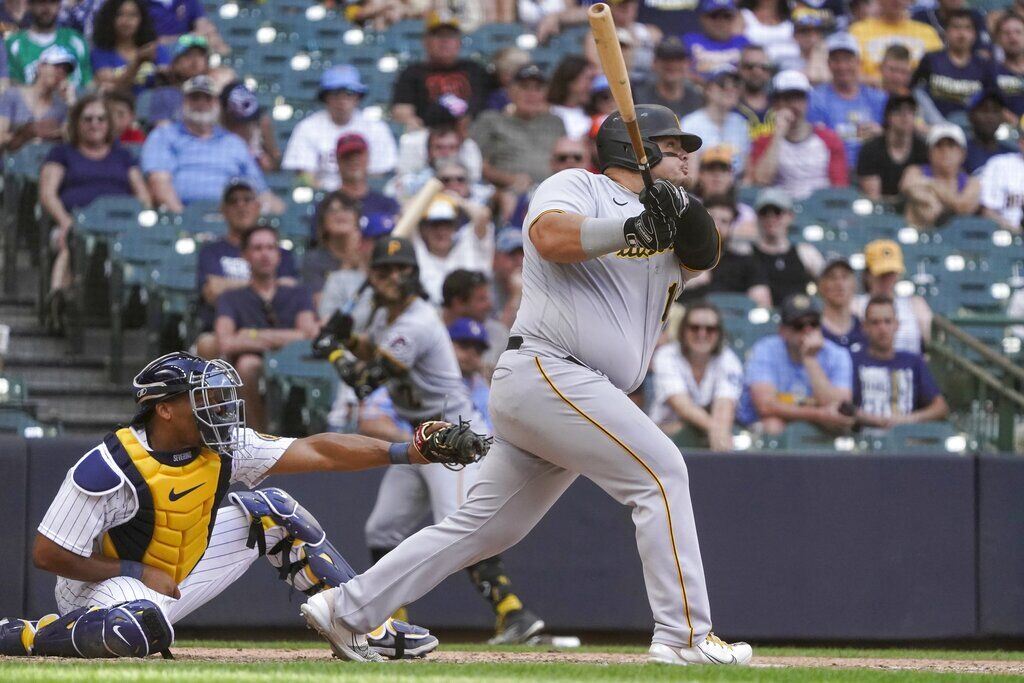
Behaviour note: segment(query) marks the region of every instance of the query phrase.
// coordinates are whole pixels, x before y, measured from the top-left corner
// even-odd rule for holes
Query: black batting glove
[[[689,197],[685,191],[665,179],[657,179],[650,188],[645,187],[640,193],[639,198],[645,209],[662,222],[675,224],[678,218],[682,217],[689,207]]]
[[[638,247],[658,252],[671,248],[674,242],[677,221],[687,210],[689,203],[687,194],[666,180],[658,179],[650,189],[645,188],[641,193],[639,198],[645,209],[640,215],[627,219],[623,227],[624,236],[627,244],[631,247]]]

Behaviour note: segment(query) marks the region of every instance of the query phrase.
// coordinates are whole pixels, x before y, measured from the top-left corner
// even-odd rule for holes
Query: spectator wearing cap
[[[543,71],[536,64],[520,68],[509,88],[510,106],[503,112],[487,111],[480,115],[471,128],[471,135],[480,147],[483,158],[483,178],[500,189],[520,193],[549,176],[550,151],[556,140],[565,135],[565,128],[560,118],[550,112],[546,97],[548,80]]]
[[[399,74],[393,89],[391,108],[392,120],[408,129],[422,127],[428,107],[445,94],[453,94],[468,103],[471,118],[481,111],[495,85],[492,77],[483,66],[475,61],[461,57],[462,35],[460,23],[454,15],[444,10],[435,10],[427,13],[423,43],[426,56],[425,61],[411,63]]]
[[[132,154],[116,142],[110,109],[105,100],[96,94],[89,94],[78,101],[70,111],[67,129],[67,142],[52,147],[43,163],[39,175],[39,203],[56,225],[51,240],[55,254],[50,283],[51,295],[71,284],[69,241],[68,237],[74,221],[73,212],[87,206],[99,197],[114,195],[134,195],[145,208],[151,206],[150,196],[138,165]]]
[[[581,138],[588,134],[591,126],[591,119],[585,110],[590,98],[591,86],[597,71],[592,62],[582,55],[566,55],[557,64],[552,74],[550,86],[547,93],[547,100],[549,104],[549,111],[561,119],[568,137]]]
[[[880,89],[860,84],[860,49],[856,40],[849,33],[834,33],[827,39],[828,65],[831,76],[831,83],[818,86],[809,96],[807,120],[813,124],[821,124],[834,131],[844,141],[847,162],[854,167],[863,142],[881,133],[886,96]]]
[[[472,320],[483,328],[491,344],[483,357],[484,375],[489,378],[493,368],[507,344],[510,329],[494,318],[495,306],[491,283],[487,275],[483,272],[457,268],[446,276],[441,287],[441,316],[447,326],[453,325],[460,319]]]
[[[964,9],[954,9],[949,14],[946,33],[946,49],[925,54],[921,60],[913,77],[914,86],[926,93],[944,117],[965,113],[973,96],[987,89],[995,89],[995,64],[990,60],[975,53],[977,33],[970,10]]]
[[[433,174],[433,162],[440,158],[452,158],[443,154],[439,156],[430,154],[430,140],[432,135],[453,132],[460,140],[455,158],[465,165],[469,173],[471,182],[479,182],[482,174],[482,155],[475,141],[469,137],[470,116],[468,103],[454,94],[445,94],[428,107],[424,119],[425,128],[407,131],[401,135],[398,145],[398,159],[396,167],[396,175]],[[417,188],[423,183],[416,183]]]
[[[964,169],[966,154],[966,138],[961,128],[954,124],[936,124],[929,132],[927,140],[928,152],[928,164],[909,166],[904,172],[900,185],[901,192],[906,198],[905,218],[910,225],[920,230],[935,228],[957,215],[972,215],[978,212],[981,186],[977,177],[969,176]]]
[[[198,315],[202,332],[212,331],[215,317],[214,313],[216,302],[220,295],[227,291],[245,286],[250,277],[249,264],[242,256],[241,247],[244,236],[259,225],[260,209],[258,197],[253,187],[244,181],[234,181],[225,188],[220,203],[220,210],[226,226],[226,233],[224,237],[203,244],[199,250],[197,260],[197,289],[200,296]],[[292,252],[281,249],[277,276],[282,285],[295,285],[298,281],[298,272]],[[214,341],[212,337],[200,335],[196,345],[200,355],[206,358],[216,357],[216,347],[206,345]]]
[[[700,0],[699,9],[701,31],[684,35],[684,42],[692,56],[694,74],[702,80],[707,79],[718,68],[724,65],[738,66],[742,48],[751,42],[740,31],[741,22],[737,21],[737,8],[735,0]]]
[[[737,403],[742,393],[743,367],[738,357],[725,343],[725,333],[721,313],[713,304],[697,301],[687,306],[675,333],[675,339],[659,347],[654,353],[651,366],[654,382],[654,397],[649,412],[651,419],[668,434],[675,434],[682,430],[691,431],[707,439],[710,449],[721,452],[732,450],[732,434]]]
[[[205,8],[201,0],[148,0],[148,8],[159,40],[165,44],[172,44],[183,35],[191,33],[205,38],[214,52],[221,54],[229,54],[230,48],[223,40],[216,27],[206,16]]]
[[[317,97],[325,106],[304,119],[297,125],[289,138],[282,163],[282,168],[298,173],[301,181],[316,189],[335,190],[341,185],[336,156],[336,145],[339,138],[346,133],[357,132],[365,138],[368,145],[369,163],[368,171],[372,177],[394,171],[397,159],[396,143],[388,124],[368,119],[358,106],[367,90],[356,67],[346,64],[333,67],[323,72]]]
[[[877,0],[877,13],[873,16],[856,21],[851,24],[849,32],[858,42],[861,49],[862,71],[865,82],[875,84],[879,82],[879,67],[886,49],[891,44],[900,43],[907,47],[915,64],[923,57],[925,53],[943,49],[942,41],[936,31],[927,24],[912,20],[909,14],[909,0]]]
[[[1024,115],[1024,17],[1014,12],[1008,12],[997,20],[993,34],[1002,58],[996,63],[996,77],[997,87],[1007,99],[1007,106],[1015,116]]]
[[[477,214],[476,219],[466,223],[466,214],[461,209],[469,204],[450,193],[441,193],[435,197],[428,207],[412,239],[420,270],[421,283],[431,302],[439,305],[442,301],[442,284],[449,273],[460,268],[488,273],[493,259],[493,237],[490,226],[490,212],[486,210]]]
[[[344,19],[363,28],[375,31],[384,31],[407,15],[416,11],[403,0],[359,0],[355,2],[344,3]]]
[[[201,36],[187,34],[180,37],[171,47],[170,65],[166,71],[158,73],[155,81],[158,86],[153,89],[150,99],[148,111],[142,112],[144,118],[155,127],[168,122],[181,120],[184,98],[182,87],[185,82],[200,75],[210,76],[209,57],[210,53],[208,40]]]
[[[742,175],[750,148],[750,142],[747,123],[743,116],[734,111],[739,102],[740,81],[734,66],[724,65],[717,68],[707,79],[705,85],[706,105],[683,118],[680,125],[684,130],[701,138],[704,146],[713,146],[722,147],[729,151],[733,160],[733,172],[738,175]],[[700,160],[699,152],[696,157]]]
[[[769,58],[774,64],[797,54],[797,47],[794,41],[794,29],[788,0],[740,0],[740,14],[743,24],[743,34],[751,43],[763,46]]]
[[[67,81],[74,68],[74,57],[61,46],[53,45],[40,55],[33,65],[35,78],[30,85],[16,85],[0,94],[0,152],[13,152],[32,140],[59,140],[62,136],[62,125],[68,113],[68,97]]]
[[[961,10],[966,10],[970,15],[977,39],[979,49],[988,52],[991,46],[983,15],[977,10],[968,8],[966,0],[938,0],[930,6],[923,6],[923,3],[916,3],[916,7],[912,11],[911,19],[928,24],[934,29],[943,41],[947,41],[947,29],[955,13]]]
[[[515,225],[510,225],[498,231],[495,240],[495,252],[493,262],[493,298],[498,320],[506,329],[510,328],[515,319],[521,301],[523,282],[522,272],[524,255],[522,228]]]
[[[744,387],[737,415],[738,421],[770,434],[780,433],[788,423],[798,421],[807,422],[829,432],[845,432],[853,426],[853,419],[839,409],[852,398],[852,361],[847,350],[823,337],[820,312],[813,300],[805,294],[795,294],[784,300],[780,308],[781,320],[777,334],[761,339],[753,345],[745,368]]]
[[[244,142],[218,125],[220,108],[213,82],[208,76],[199,75],[184,83],[183,121],[159,127],[150,134],[143,146],[141,160],[154,203],[176,213],[182,212],[186,204],[217,199],[232,179],[243,179],[258,192],[265,211],[280,214],[284,208],[280,200],[269,192],[261,169]]]
[[[752,246],[753,254],[767,273],[772,302],[776,304],[793,295],[807,293],[809,284],[820,274],[824,265],[824,259],[819,251],[809,243],[794,243],[789,240],[788,233],[794,217],[792,199],[785,191],[777,188],[767,188],[759,193],[754,206],[758,221],[758,237]]]
[[[770,108],[769,89],[772,71],[772,65],[768,60],[765,49],[757,45],[746,45],[741,51],[737,72],[740,78],[741,88],[739,102],[735,110],[747,120],[749,138],[753,140],[772,131],[772,112]]]
[[[319,304],[320,295],[330,274],[340,269],[365,273],[365,265],[361,251],[362,236],[360,229],[360,204],[338,191],[326,195],[317,208],[315,216],[315,237],[314,246],[306,251],[302,261],[300,281],[312,293],[315,304]]]
[[[733,154],[730,148],[722,146],[714,146],[703,150],[696,184],[692,193],[701,198],[724,197],[729,198],[736,210],[736,215],[732,228],[732,239],[738,242],[750,242],[757,238],[756,215],[752,207],[736,200],[737,191],[736,184],[737,178],[733,172]]]
[[[764,135],[754,141],[747,169],[747,180],[753,184],[778,186],[796,199],[805,199],[816,190],[831,186],[847,186],[848,172],[845,150],[842,141],[832,130],[821,124],[812,124],[807,118],[810,83],[802,73],[794,71],[782,71],[774,77],[772,98],[774,125],[771,135]]]
[[[980,180],[981,190],[980,202],[982,215],[994,220],[1002,227],[1016,233],[1021,233],[1024,204],[1024,134],[1018,129],[1018,151],[992,157],[981,169],[976,176]]]
[[[484,419],[483,430],[487,432],[494,431],[490,424],[488,408],[489,400],[489,384],[486,374],[485,355],[491,347],[486,329],[477,321],[467,317],[457,319],[448,326],[448,330],[463,379],[478,414]]]
[[[748,241],[734,239],[733,234],[737,216],[736,202],[730,196],[714,195],[705,197],[703,204],[714,220],[721,237],[722,244],[720,261],[714,269],[705,271],[688,281],[681,300],[688,301],[699,300],[714,292],[745,293],[757,306],[768,308],[772,306],[769,278],[762,261],[753,256],[751,245]]]
[[[886,101],[883,117],[883,130],[882,134],[864,143],[858,156],[857,172],[860,189],[869,199],[893,202],[899,199],[901,177],[909,166],[926,164],[928,160],[928,149],[924,139],[915,133],[915,117],[918,110],[916,99],[909,95],[890,95]]]
[[[280,167],[282,156],[275,137],[272,119],[259,104],[256,95],[240,81],[235,81],[226,85],[220,92],[221,124],[227,131],[236,135],[242,139],[264,172],[275,171]]]
[[[853,268],[845,257],[834,257],[829,260],[817,280],[817,289],[823,303],[822,320],[822,331],[825,338],[853,352],[862,349],[866,341],[860,320],[854,311],[854,300],[857,289],[857,278]]]
[[[870,299],[866,305],[864,327],[866,342],[862,349],[852,354],[853,370],[853,404],[857,407],[856,416],[859,424],[878,429],[887,429],[898,425],[940,420],[948,415],[948,406],[924,358],[920,353],[897,350],[894,344],[898,325],[894,301],[890,298],[879,296]]]
[[[863,321],[868,300],[874,297],[886,297],[892,299],[895,306],[897,322],[895,349],[921,354],[930,340],[933,314],[925,299],[918,295],[901,295],[897,293],[897,284],[905,271],[902,251],[898,243],[892,240],[883,239],[870,242],[864,247],[865,269],[862,275],[864,293],[855,298],[855,309]]]
[[[970,125],[967,138],[967,152],[964,164],[966,171],[971,174],[975,173],[996,155],[1016,152],[1016,147],[1011,141],[998,139],[996,133],[1007,118],[1007,101],[1000,89],[987,89],[976,94],[971,100],[968,106],[968,121]]]
[[[395,219],[400,209],[398,202],[378,191],[371,188],[369,182],[369,148],[364,137],[358,133],[350,132],[339,137],[336,146],[336,155],[341,184],[338,193],[359,204],[362,220],[380,227],[387,233],[393,228]]]
[[[60,0],[31,0],[28,4],[29,27],[9,35],[5,41],[8,75],[12,82],[22,84],[32,84],[36,79],[36,71],[42,55],[51,47],[58,47],[71,56],[72,70],[67,79],[72,90],[88,85],[93,78],[88,44],[79,32],[57,24]]]
[[[591,127],[589,137],[594,137],[604,119],[616,110],[617,106],[612,95],[607,77],[603,74],[598,74],[593,80],[591,88],[591,95],[586,110],[591,119]]]
[[[277,275],[280,265],[280,248],[277,231],[268,226],[256,226],[242,237],[241,252],[249,267],[250,276],[246,286],[225,291],[217,300],[216,309],[215,335],[218,354],[234,365],[243,383],[240,393],[245,402],[246,423],[254,429],[266,429],[263,399],[260,388],[263,375],[263,354],[296,341],[313,339],[319,332],[311,296],[304,286],[281,284]]]
[[[668,107],[681,118],[698,109],[704,104],[704,97],[700,89],[691,82],[690,73],[690,54],[686,47],[677,36],[667,36],[655,49],[650,76],[633,86],[633,94],[636,102],[662,105]]]
[[[97,85],[104,89],[131,89],[137,93],[154,86],[156,71],[170,63],[171,55],[167,46],[157,43],[157,36],[145,0],[109,0],[100,6],[95,18],[92,39],[91,63]]]
[[[780,70],[796,70],[805,74],[813,85],[831,82],[831,75],[828,68],[828,54],[825,45],[825,20],[820,14],[813,12],[804,12],[794,16],[794,42],[797,49],[791,54],[784,57],[775,62]]]

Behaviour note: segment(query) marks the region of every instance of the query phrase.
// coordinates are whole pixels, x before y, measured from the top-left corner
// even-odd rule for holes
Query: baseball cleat
[[[523,608],[508,613],[500,617],[497,622],[496,635],[487,642],[492,645],[509,644],[520,644],[525,642],[543,629],[545,625],[541,619],[527,609]]]
[[[319,593],[311,597],[299,609],[310,628],[315,630],[328,641],[335,656],[342,659],[360,662],[382,662],[383,658],[374,650],[369,647],[366,636],[349,630],[333,617],[333,588]]]
[[[705,640],[692,648],[675,648],[659,643],[652,644],[649,650],[649,662],[680,665],[701,664],[736,665],[748,665],[752,657],[752,649],[750,645],[744,642],[730,644],[723,641],[712,633],[709,633]]]
[[[437,648],[439,641],[427,629],[390,618],[384,624],[366,636],[369,647],[383,657],[394,660],[401,659],[411,659],[423,657]]]

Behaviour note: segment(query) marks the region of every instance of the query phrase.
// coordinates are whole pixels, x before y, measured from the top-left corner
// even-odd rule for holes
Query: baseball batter
[[[327,327],[329,332],[314,343],[319,351],[335,350],[338,342],[353,354],[335,358],[335,365],[342,377],[362,399],[379,386],[386,385],[398,417],[415,427],[427,420],[468,420],[474,424],[482,424],[464,384],[449,334],[435,308],[423,299],[417,259],[413,244],[407,239],[388,238],[378,241],[372,254],[368,279],[373,295],[374,311],[364,331],[350,336],[351,323],[335,319]],[[366,525],[366,542],[376,563],[415,531],[429,512],[438,523],[461,506],[478,473],[478,462],[454,472],[442,466],[389,466],[381,484],[376,503]],[[500,557],[494,555],[468,566],[470,577],[496,613],[495,643],[523,642],[542,629],[545,623],[522,605],[504,571]],[[370,434],[379,438],[403,442],[409,437],[397,428],[394,432]]]
[[[652,661],[671,663],[744,664],[753,654],[746,643],[727,644],[714,636],[684,462],[672,441],[626,396],[642,382],[668,311],[688,276],[716,265],[721,245],[712,220],[704,208],[680,189],[686,178],[688,155],[700,147],[700,139],[681,130],[677,117],[665,106],[637,106],[640,130],[656,182],[646,191],[622,119],[616,112],[601,125],[597,138],[601,175],[575,169],[559,172],[542,183],[533,197],[524,226],[523,297],[507,351],[500,358],[492,380],[491,411],[496,440],[465,503],[445,520],[410,537],[364,574],[307,600],[306,615],[333,644],[377,624],[397,607],[419,597],[452,572],[503,550],[523,538],[580,473],[592,480],[616,500],[631,508],[655,628],[649,655]]]
[[[252,488],[269,475],[301,472],[358,470],[398,462],[434,463],[435,438],[452,429],[435,422],[412,443],[391,444],[361,436],[325,434],[298,440],[267,436],[244,427],[244,402],[237,397],[241,382],[233,367],[221,360],[207,361],[185,353],[172,353],[152,361],[133,380],[138,411],[130,425],[111,432],[72,467],[38,528],[33,555],[35,566],[58,575],[55,593],[59,614],[48,615],[37,622],[10,618],[0,621],[0,654],[84,657],[144,656],[167,651],[173,641],[173,624],[209,601],[240,577],[258,556],[266,555],[284,581],[309,595],[341,584],[355,573],[330,542],[314,517],[280,488],[228,493],[231,483]],[[368,639],[359,633],[335,649],[340,656],[365,661],[422,656],[437,647],[437,640],[425,630],[385,618]]]

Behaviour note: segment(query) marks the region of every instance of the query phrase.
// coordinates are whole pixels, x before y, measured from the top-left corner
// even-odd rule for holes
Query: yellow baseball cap
[[[461,25],[457,16],[453,13],[445,9],[433,10],[428,13],[425,18],[425,30],[429,33],[442,28],[450,28],[461,31]]]
[[[871,275],[876,276],[891,273],[905,273],[905,266],[902,251],[898,243],[892,240],[876,240],[867,244],[864,250],[866,268]]]

